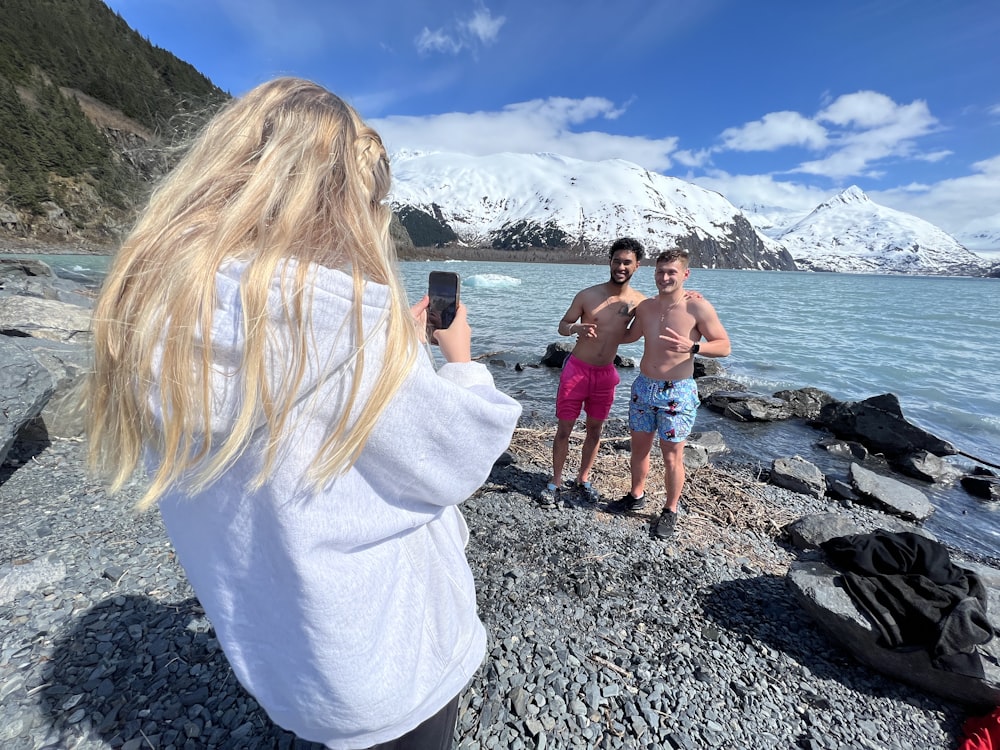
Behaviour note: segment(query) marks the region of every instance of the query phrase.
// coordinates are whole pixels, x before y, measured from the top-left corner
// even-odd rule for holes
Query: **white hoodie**
[[[480,363],[448,363],[436,372],[428,357],[418,354],[416,364],[379,420],[355,466],[315,494],[303,480],[307,465],[341,412],[350,375],[317,386],[317,367],[311,365],[297,404],[296,428],[265,487],[251,494],[244,486],[259,471],[263,429],[237,463],[206,491],[190,499],[179,488],[159,502],[163,519],[179,558],[238,679],[277,724],[304,738],[336,749],[363,748],[399,737],[432,716],[465,687],[483,659],[487,635],[476,613],[474,581],[464,553],[469,531],[457,506],[484,482],[496,458],[507,448],[522,407],[495,388],[489,371]],[[231,375],[242,359],[242,322],[238,286],[244,264],[230,263],[217,274],[217,306],[213,320],[214,395],[213,430],[225,435],[238,404]],[[332,352],[327,368],[350,362],[359,348],[349,323],[354,300],[351,277],[339,271],[316,267],[313,324],[316,347]],[[365,401],[383,359],[388,287],[368,282],[364,294],[365,355],[360,401]],[[278,310],[280,290],[277,278],[271,288],[272,310]],[[271,321],[281,332],[281,317],[275,313]]]

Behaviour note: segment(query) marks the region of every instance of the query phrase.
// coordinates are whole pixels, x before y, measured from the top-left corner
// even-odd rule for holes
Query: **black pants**
[[[436,714],[403,736],[371,747],[367,750],[450,750],[454,745],[454,731],[456,726],[459,700],[459,696],[456,696]]]

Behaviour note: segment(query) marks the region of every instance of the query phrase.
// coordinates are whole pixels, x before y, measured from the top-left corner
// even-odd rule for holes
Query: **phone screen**
[[[459,293],[460,285],[458,273],[449,272],[431,271],[428,278],[428,289],[429,305],[427,315],[427,337],[429,342],[434,343],[433,331],[448,328],[454,320],[459,302]]]

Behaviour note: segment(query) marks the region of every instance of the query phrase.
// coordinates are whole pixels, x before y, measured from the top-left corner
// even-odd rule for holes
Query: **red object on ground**
[[[963,731],[966,737],[959,746],[958,750],[1000,750],[1000,706],[987,716],[977,717],[970,717],[963,725]]]

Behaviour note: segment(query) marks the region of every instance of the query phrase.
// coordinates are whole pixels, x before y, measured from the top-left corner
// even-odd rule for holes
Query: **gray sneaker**
[[[613,513],[630,513],[642,510],[646,505],[646,498],[644,493],[640,498],[636,498],[629,492],[619,500],[607,503],[607,511]]]
[[[538,504],[544,508],[556,508],[558,504],[558,498],[560,491],[556,485],[550,482],[546,486],[539,494],[537,500]]]
[[[670,539],[674,533],[676,522],[677,512],[664,509],[659,516],[652,529],[652,533],[655,538],[662,539]]]
[[[599,503],[600,497],[598,492],[589,481],[585,482],[580,482],[573,479],[570,483],[571,488],[575,490],[580,499],[587,504],[593,505]]]

